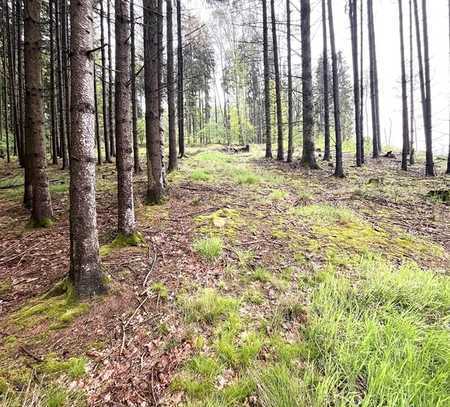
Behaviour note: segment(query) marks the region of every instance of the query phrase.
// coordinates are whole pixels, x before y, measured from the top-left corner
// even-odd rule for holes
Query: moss
[[[168,288],[161,282],[156,282],[151,285],[150,290],[153,294],[157,295],[160,299],[165,300],[167,300],[168,296]]]
[[[89,308],[88,304],[77,302],[73,287],[69,280],[65,279],[57,284],[45,294],[39,298],[35,300],[29,305],[24,306],[12,315],[12,322],[21,327],[32,327],[45,320],[50,321],[50,329],[58,329],[66,326],[76,318],[86,312]]]
[[[1,280],[0,283],[0,295],[3,295],[8,293],[12,288],[13,287],[11,281],[9,280]]]
[[[8,383],[4,378],[0,377],[0,396],[6,394],[10,391],[10,387]]]
[[[54,225],[54,221],[50,218],[46,217],[43,218],[38,220],[39,219],[30,219],[30,220],[27,226],[30,228],[34,229],[43,228],[48,228]]]
[[[66,360],[60,360],[53,354],[49,354],[45,360],[37,369],[42,373],[49,374],[64,374],[68,375],[71,379],[77,379],[85,375],[86,371],[86,366],[87,362],[85,358],[81,357],[73,357]]]
[[[227,208],[222,208],[208,215],[201,215],[194,218],[195,222],[199,225],[198,232],[204,235],[221,237],[226,236],[230,237],[235,236],[238,229],[243,223],[242,219],[240,219],[240,214],[238,210]]]
[[[114,250],[132,246],[138,246],[142,244],[145,244],[145,240],[143,236],[140,232],[136,232],[130,235],[126,235],[119,233],[115,238],[110,244],[102,245],[100,248],[100,254],[103,258],[107,256]]]

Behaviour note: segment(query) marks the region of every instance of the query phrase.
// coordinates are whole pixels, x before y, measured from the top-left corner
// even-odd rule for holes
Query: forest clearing
[[[448,407],[450,401],[450,0],[0,0],[0,407]]]
[[[169,198],[160,205],[135,207],[143,242],[134,247],[121,247],[121,242],[114,242],[116,216],[114,166],[102,165],[97,177],[99,238],[102,268],[109,287],[108,295],[88,302],[75,303],[61,285],[68,268],[68,174],[49,168],[55,224],[50,228],[34,230],[27,227],[28,212],[19,206],[20,187],[3,189],[24,182],[16,166],[2,166],[0,235],[1,293],[1,390],[23,387],[21,396],[12,390],[4,405],[13,405],[17,397],[35,397],[66,405],[175,405],[222,406],[245,405],[283,406],[343,404],[351,405],[359,399],[371,400],[372,405],[444,405],[448,402],[449,346],[448,334],[450,221],[448,204],[426,196],[429,191],[442,189],[449,182],[445,177],[425,178],[413,168],[407,175],[399,170],[396,159],[371,160],[363,169],[350,168],[346,179],[332,177],[332,168],[326,166],[315,172],[260,158],[262,149],[242,154],[228,154],[218,147],[190,149],[179,170],[170,174]],[[136,194],[145,193],[145,176],[135,179]]]

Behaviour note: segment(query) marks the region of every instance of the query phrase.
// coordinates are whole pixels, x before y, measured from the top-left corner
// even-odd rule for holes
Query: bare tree
[[[373,6],[373,0],[367,0],[368,29],[369,33],[369,50],[370,72],[371,105],[372,110],[373,154],[373,158],[378,158],[381,152],[380,120],[379,113],[379,101],[378,78],[377,56],[376,47],[375,28]]]
[[[117,176],[118,184],[118,233],[125,236],[130,236],[134,234],[136,226],[134,207],[133,188],[133,147],[131,129],[131,97],[129,84],[130,72],[130,37],[129,14],[129,0],[115,0],[115,32],[116,36],[115,49],[116,54],[115,59],[115,70],[116,74],[115,83],[115,93],[116,97],[115,110],[116,159]]]
[[[35,226],[48,226],[53,214],[49,190],[49,186],[46,168],[46,155],[43,131],[43,103],[42,88],[41,65],[41,37],[40,26],[41,0],[26,0],[24,11],[24,54],[26,98],[25,96],[26,137],[30,142],[30,152],[29,156],[31,169],[30,173],[33,193],[31,219]]]
[[[303,107],[303,149],[301,161],[302,165],[314,169],[319,168],[315,158],[315,151],[313,129],[314,131],[314,114],[313,99],[312,84],[311,49],[311,36],[310,17],[311,11],[310,0],[301,0],[301,35],[302,57],[302,85]]]
[[[177,106],[178,128],[179,154],[180,158],[184,157],[185,153],[184,125],[184,75],[183,52],[183,39],[182,34],[181,11],[181,0],[177,0],[177,36],[178,42],[177,47],[177,63],[178,67],[177,78],[177,84],[178,88],[177,93]]]
[[[104,27],[105,15],[104,6],[103,4],[104,0],[100,0],[100,28],[101,53],[102,75],[102,102],[103,124],[103,133],[105,149],[105,158],[106,162],[111,163],[112,161],[111,157],[110,140],[110,134],[111,130],[109,126],[109,120],[108,118],[109,114],[107,106],[108,101],[107,96],[107,88],[108,84],[107,79],[106,54],[105,31]]]
[[[270,78],[269,55],[268,27],[267,4],[267,0],[262,0],[263,18],[263,47],[264,79],[264,83],[265,117],[265,129],[266,149],[265,158],[272,158],[272,145],[271,122],[271,105]]]
[[[415,165],[415,114],[414,91],[414,75],[413,62],[414,58],[413,43],[413,17],[412,0],[409,0],[409,33],[410,59],[409,63],[410,73],[410,132],[409,155],[409,160],[411,165]]]
[[[407,87],[406,72],[405,59],[404,38],[403,9],[403,5],[402,0],[398,0],[399,14],[400,45],[401,65],[401,72],[402,94],[402,136],[403,140],[402,157],[402,161],[401,166],[402,170],[407,171],[408,165],[409,143],[408,107],[407,92]]]
[[[277,160],[283,161],[284,157],[283,136],[282,94],[281,96],[281,79],[279,69],[279,60],[277,38],[276,19],[275,8],[275,4],[274,0],[270,0],[271,2],[271,18],[272,32],[273,52],[274,64],[275,82],[276,104],[277,130]]]
[[[177,152],[175,122],[175,117],[176,113],[175,108],[174,72],[173,30],[172,16],[173,12],[172,7],[172,0],[166,0],[167,38],[167,95],[168,109],[169,153],[168,172],[177,169]]]
[[[329,71],[328,64],[328,40],[327,36],[326,5],[326,0],[322,0],[322,18],[323,40],[323,54],[322,58],[323,68],[323,81],[324,115],[324,152],[323,161],[329,161],[331,156],[330,151],[330,118],[329,95],[329,79],[328,75]]]
[[[332,60],[333,91],[334,110],[335,126],[336,158],[335,175],[337,177],[344,177],[342,153],[341,117],[340,116],[340,96],[339,87],[338,64],[338,58],[336,50],[333,15],[332,0],[328,0],[328,14]]]
[[[144,63],[145,67],[144,72],[145,76],[146,124],[147,172],[148,177],[147,194],[147,200],[150,202],[160,202],[164,195],[165,191],[165,179],[162,152],[162,144],[160,114],[160,100],[159,77],[160,63],[158,50],[159,46],[158,13],[158,0],[144,0]]]
[[[422,27],[423,31],[424,63],[425,93],[425,113],[426,117],[425,128],[426,156],[426,176],[435,176],[434,161],[433,162],[432,131],[432,109],[431,90],[430,67],[429,48],[428,31],[427,2],[426,0],[422,0],[422,11],[423,23]]]
[[[349,5],[349,13],[351,32],[352,51],[353,73],[353,82],[354,104],[355,123],[356,143],[356,164],[359,168],[363,163],[362,154],[362,129],[361,118],[362,118],[360,110],[361,106],[360,101],[359,69],[358,48],[358,27],[357,0],[350,0]]]
[[[292,72],[292,62],[291,39],[291,13],[290,0],[286,0],[287,29],[287,41],[288,75],[288,91],[287,89],[288,97],[288,145],[287,162],[292,162],[293,158],[293,95]]]
[[[130,36],[131,42],[131,95],[132,117],[133,150],[134,154],[134,171],[136,174],[142,171],[140,163],[139,154],[138,131],[138,123],[137,102],[136,79],[137,72],[136,71],[136,60],[135,19],[134,0],[130,0],[130,12],[131,32]]]
[[[70,271],[69,275],[78,297],[90,297],[104,292],[105,288],[100,267],[99,247],[97,231],[96,208],[96,180],[94,126],[94,93],[92,77],[93,61],[92,57],[93,39],[93,0],[79,0],[72,3],[70,8],[71,24],[71,104],[72,108],[71,135],[71,146],[72,162],[70,168],[70,228],[71,248]]]

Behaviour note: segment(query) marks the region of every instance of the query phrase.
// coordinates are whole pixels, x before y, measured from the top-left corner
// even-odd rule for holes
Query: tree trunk
[[[314,134],[313,136],[314,126],[314,111],[312,85],[311,49],[311,36],[310,17],[311,11],[310,0],[301,0],[301,36],[302,58],[302,85],[303,117],[303,148],[301,162],[303,166],[313,169],[319,169],[315,156]]]
[[[130,47],[129,38],[130,34],[129,19],[129,0],[115,0],[115,30],[116,36],[115,49],[116,55],[115,59],[116,63],[115,93],[116,97],[115,110],[115,121],[116,149],[117,154],[116,159],[118,190],[118,233],[127,236],[134,235],[136,227],[133,196],[133,149],[131,133],[131,96],[128,84],[130,76]]]
[[[6,57],[7,53],[6,44],[6,37],[5,30],[1,31],[2,54],[1,58],[2,62],[2,85],[0,89],[1,93],[0,98],[2,98],[3,108],[3,112],[2,112],[0,108],[0,116],[3,114],[3,119],[5,135],[6,147],[7,162],[10,163],[10,152],[9,133],[8,110],[7,95],[8,83]],[[1,18],[0,22],[6,27],[5,18],[5,11],[2,3]]]
[[[56,43],[57,51],[57,81],[58,97],[57,101],[59,114],[59,126],[60,150],[62,161],[62,168],[63,170],[67,168],[69,163],[68,154],[67,139],[68,135],[66,131],[67,127],[66,127],[64,110],[65,98],[65,91],[62,60],[63,56],[63,50],[61,37],[62,31],[60,20],[62,19],[61,6],[60,2],[55,2],[56,7],[55,12]]]
[[[177,79],[178,85],[177,98],[178,132],[179,150],[179,154],[180,158],[183,158],[185,154],[185,147],[184,124],[184,84],[183,49],[182,33],[181,12],[181,0],[177,0],[177,35],[178,39],[177,60],[178,68]]]
[[[328,14],[330,34],[330,38],[332,57],[333,94],[334,108],[335,128],[336,150],[336,163],[334,176],[343,178],[344,176],[342,154],[342,140],[341,129],[340,106],[340,100],[338,76],[338,58],[336,50],[334,27],[332,4],[332,0],[328,0]]]
[[[71,152],[72,160],[70,170],[71,181],[70,186],[71,257],[70,272],[70,278],[74,285],[75,293],[80,297],[89,297],[105,292],[100,266],[99,247],[97,231],[96,208],[96,178],[94,128],[94,94],[92,76],[93,63],[91,51],[93,47],[93,0],[79,0],[70,7],[71,23],[71,72],[72,76],[71,91],[72,120],[71,125]]]
[[[108,116],[108,107],[107,88],[108,84],[107,77],[106,54],[105,31],[104,27],[105,17],[105,13],[103,4],[104,0],[100,0],[100,34],[101,38],[100,40],[102,48],[101,49],[102,78],[102,104],[103,132],[105,151],[105,161],[111,164],[112,160],[111,158],[110,139],[110,132]]]
[[[168,170],[169,172],[177,169],[177,149],[176,140],[175,117],[176,113],[175,108],[174,72],[173,38],[172,12],[173,14],[172,5],[172,0],[166,0],[167,36],[167,94],[169,134],[169,157]]]
[[[24,11],[24,51],[26,95],[25,99],[26,107],[26,138],[30,140],[31,178],[33,196],[32,203],[32,210],[31,219],[34,225],[39,226],[47,226],[53,215],[46,166],[45,145],[43,131],[43,103],[41,69],[41,43],[40,22],[41,0],[26,0]]]
[[[24,116],[24,99],[23,94],[24,88],[23,83],[23,79],[24,71],[23,73],[22,38],[22,33],[21,26],[23,17],[22,14],[22,0],[16,0],[16,4],[17,40],[16,44],[17,52],[17,94],[18,98],[17,103],[18,125],[19,126],[20,138],[23,144],[25,123]]]
[[[450,116],[449,118],[449,147],[447,163],[447,167],[446,174],[450,174]],[[449,27],[449,46],[450,44],[450,0],[448,1],[448,5]],[[449,57],[450,59],[450,55],[449,53]],[[449,114],[450,115],[450,111]]]
[[[410,57],[409,65],[410,71],[410,131],[409,154],[409,160],[411,165],[415,165],[415,115],[414,92],[414,78],[413,59],[414,55],[413,46],[413,19],[412,0],[409,0],[409,35]]]
[[[146,124],[147,164],[148,179],[147,198],[148,202],[160,202],[164,195],[165,191],[164,169],[162,159],[161,149],[162,145],[161,134],[160,111],[159,68],[158,50],[159,46],[158,18],[157,14],[158,8],[158,0],[144,0],[144,54],[145,76]]]
[[[425,113],[427,119],[425,125],[426,158],[426,176],[435,176],[434,162],[433,159],[432,136],[432,112],[431,91],[429,47],[428,32],[427,4],[427,0],[422,0],[423,28],[424,63],[425,91],[426,96],[425,103]]]
[[[51,130],[52,152],[52,162],[55,166],[58,164],[57,151],[57,133],[56,116],[57,116],[55,100],[55,75],[54,68],[55,64],[54,55],[54,0],[49,0],[48,9],[49,7],[49,31],[50,41],[49,45],[50,51],[50,58],[49,62],[50,68],[50,112]]]
[[[364,131],[364,24],[364,19],[363,8],[364,0],[360,0],[360,61],[360,110],[361,146],[361,155],[362,163],[365,163],[365,154]]]
[[[355,123],[356,143],[356,164],[359,168],[362,164],[362,156],[361,152],[362,140],[362,134],[360,104],[359,70],[358,61],[358,27],[357,4],[357,0],[350,0],[349,7],[349,12],[351,32],[352,51],[353,73],[353,82],[354,104]]]
[[[67,4],[67,0],[62,0],[61,2],[62,6],[61,11],[61,27],[62,33],[61,37],[62,45],[62,67],[64,88],[65,106],[64,110],[65,116],[65,121],[67,140],[67,145],[68,157],[67,166],[71,165],[70,164],[71,150],[71,141],[70,133],[71,125],[70,121],[71,119],[70,112],[71,107],[70,102],[70,79],[68,63],[69,51],[68,33]]]
[[[100,138],[99,119],[98,102],[97,85],[97,81],[96,66],[95,61],[94,59],[93,69],[94,91],[94,96],[95,118],[95,132],[97,152],[97,161],[98,165],[102,165],[101,142]]]
[[[278,54],[277,33],[276,25],[275,4],[275,0],[271,0],[271,22],[272,30],[273,52],[274,64],[275,82],[276,104],[277,130],[277,160],[282,161],[284,158],[283,135],[283,127],[282,106],[281,85],[281,81],[279,69],[279,58]]]
[[[113,68],[112,57],[112,48],[111,17],[111,0],[107,0],[107,25],[108,47],[108,108],[109,131],[110,141],[110,154],[115,157],[116,155],[115,137],[114,120],[113,112],[114,112],[113,86],[114,82]]]
[[[272,158],[272,145],[271,122],[271,102],[270,79],[269,54],[268,27],[267,4],[267,0],[263,0],[263,50],[264,72],[264,88],[265,110],[265,125],[266,151],[265,158]]]
[[[373,146],[373,158],[378,158],[381,152],[380,128],[379,115],[378,77],[375,34],[374,24],[373,5],[372,0],[368,0],[368,20],[369,42],[370,79],[371,96],[372,116]]]
[[[131,95],[132,117],[133,150],[134,154],[134,171],[136,174],[142,171],[140,164],[139,153],[138,130],[137,100],[136,87],[136,56],[135,33],[135,23],[134,4],[134,0],[130,0],[130,5],[131,37]]]
[[[290,0],[286,0],[287,28],[287,52],[288,74],[288,134],[288,145],[287,162],[292,162],[293,158],[293,95],[292,72],[292,66],[291,43],[291,15]]]
[[[406,72],[405,59],[404,38],[403,15],[403,4],[402,0],[398,0],[399,14],[400,43],[401,67],[402,98],[402,134],[403,140],[402,157],[402,161],[401,166],[402,170],[407,171],[408,167],[409,140],[408,111],[407,88]]]
[[[328,75],[329,71],[328,64],[328,46],[326,12],[326,0],[322,0],[322,18],[323,40],[323,87],[324,109],[324,153],[323,160],[328,162],[331,158],[330,147],[330,118],[329,95],[329,79]]]

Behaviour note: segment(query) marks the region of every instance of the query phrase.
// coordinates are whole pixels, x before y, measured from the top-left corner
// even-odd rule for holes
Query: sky
[[[401,118],[400,45],[398,18],[398,0],[374,0],[375,25],[378,59],[380,98],[381,132],[383,143],[400,147],[402,128]],[[448,0],[427,0],[428,7],[432,102],[433,118],[433,131],[434,151],[439,154],[447,154],[449,141],[450,79],[450,64]],[[347,0],[333,0],[333,7],[337,48],[343,51],[348,64],[351,64],[351,49],[349,21],[345,6]],[[318,60],[322,50],[321,0],[311,0],[311,29],[313,62]],[[193,13],[200,17],[212,32],[214,28],[209,17],[210,13],[203,0],[186,0],[186,7]],[[420,150],[424,150],[422,118],[417,75],[416,78],[415,106],[416,110],[416,126]],[[408,0],[403,0],[404,14],[406,57],[409,62],[409,25]],[[293,23],[299,24],[299,0],[291,1]],[[284,20],[285,0],[276,0],[278,4],[276,9]],[[293,33],[296,38],[300,38],[300,27],[294,26]],[[294,37],[292,47],[300,51],[300,44]],[[293,66],[298,66],[299,62],[294,55]],[[414,56],[414,66],[417,66],[417,56]],[[256,0],[249,0],[254,4]],[[367,41],[367,29],[365,35]]]

